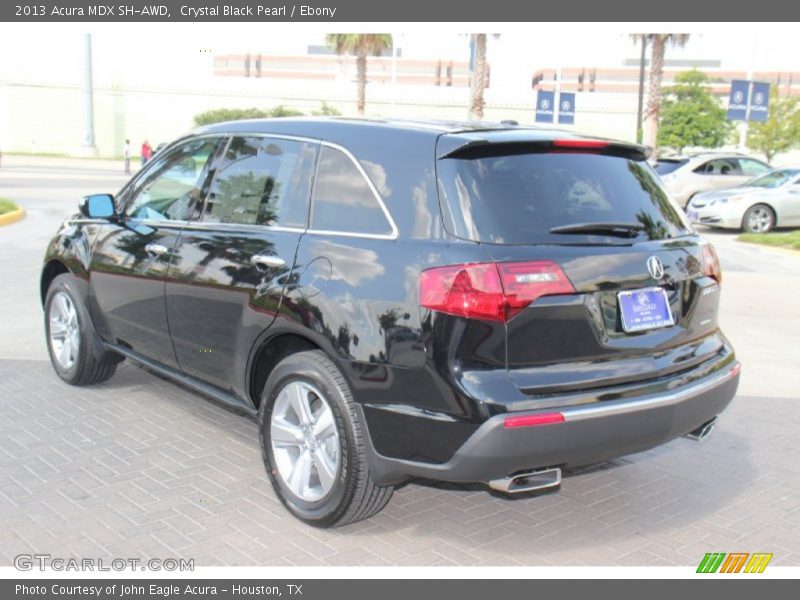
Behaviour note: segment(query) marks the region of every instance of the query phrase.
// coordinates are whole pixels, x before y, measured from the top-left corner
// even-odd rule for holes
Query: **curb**
[[[777,246],[771,246],[754,242],[743,241],[736,239],[736,243],[764,249],[768,251],[773,251],[778,254],[789,255],[796,257],[800,256],[800,250],[794,250],[794,249]],[[2,224],[1,220],[0,224]]]
[[[17,208],[19,209],[0,215],[0,226],[7,225],[11,224],[20,220],[25,217],[25,210],[21,208]]]

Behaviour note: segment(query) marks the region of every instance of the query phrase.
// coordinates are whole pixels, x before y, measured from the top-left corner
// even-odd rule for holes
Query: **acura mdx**
[[[645,450],[685,434],[702,438],[736,393],[740,366],[717,321],[721,274],[714,248],[700,237],[664,191],[643,147],[560,131],[501,124],[425,122],[333,118],[237,121],[203,127],[167,146],[116,194],[88,195],[48,245],[41,277],[47,344],[55,373],[70,385],[94,384],[108,379],[125,358],[257,418],[265,470],[279,498],[294,515],[313,526],[342,525],[375,515],[388,503],[395,486],[415,478],[480,483],[510,494],[559,487],[562,470]]]

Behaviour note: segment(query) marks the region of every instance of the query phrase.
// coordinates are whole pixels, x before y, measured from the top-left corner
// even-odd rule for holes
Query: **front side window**
[[[714,159],[706,163],[695,169],[695,173],[706,175],[717,175],[728,176],[741,175],[738,166],[734,160],[728,159]]]
[[[311,184],[317,149],[315,143],[254,136],[233,138],[226,151],[224,159],[212,183],[203,218],[205,222],[256,225],[273,225],[306,227]]]
[[[124,212],[129,218],[157,220],[181,220],[188,219],[194,209],[202,199],[202,189],[207,173],[207,163],[216,150],[220,138],[201,138],[181,145],[155,160],[144,175],[135,186],[131,197]]]
[[[370,235],[392,235],[393,229],[375,194],[365,177],[350,157],[339,149],[326,146],[322,148],[315,186],[313,207],[312,226],[315,230]]]

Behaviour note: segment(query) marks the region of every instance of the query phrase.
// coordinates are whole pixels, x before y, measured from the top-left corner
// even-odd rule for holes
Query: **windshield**
[[[800,173],[800,170],[776,170],[755,178],[746,183],[745,186],[752,187],[774,188],[783,185]]]
[[[691,229],[676,206],[669,199],[658,181],[658,177],[646,162],[605,155],[585,153],[525,153],[465,159],[451,158],[439,160],[438,175],[445,227],[452,235],[474,241],[502,244],[608,244],[631,243],[600,227],[565,235],[550,230],[573,225],[620,223],[639,224],[641,231],[630,237],[644,239],[668,239],[691,233]]]

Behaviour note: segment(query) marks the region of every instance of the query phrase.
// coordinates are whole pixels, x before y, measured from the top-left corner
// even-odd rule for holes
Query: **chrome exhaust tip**
[[[561,480],[561,468],[554,467],[517,474],[487,482],[490,488],[503,493],[510,494],[529,492],[554,488],[560,486]]]
[[[713,418],[700,426],[696,429],[684,435],[685,438],[695,441],[701,441],[710,435],[716,425],[717,417]]]

